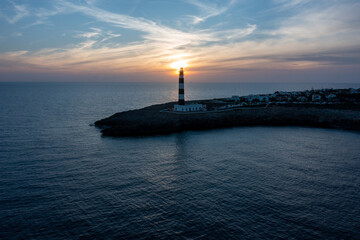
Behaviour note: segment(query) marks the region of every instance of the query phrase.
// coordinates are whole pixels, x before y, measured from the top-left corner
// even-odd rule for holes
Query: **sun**
[[[178,70],[182,67],[183,67],[183,68],[187,66],[187,62],[183,60],[179,60],[179,61],[174,62],[170,64],[170,67]]]

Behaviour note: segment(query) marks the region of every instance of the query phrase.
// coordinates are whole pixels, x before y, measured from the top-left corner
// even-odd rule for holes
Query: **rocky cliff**
[[[303,126],[316,127],[337,128],[353,130],[360,130],[360,108],[357,106],[299,106],[291,105],[287,106],[271,105],[265,109],[241,109],[224,112],[214,112],[183,114],[177,114],[161,111],[171,107],[174,103],[165,103],[167,104],[154,105],[141,109],[117,113],[107,118],[95,122],[96,126],[101,128],[102,134],[106,136],[135,136],[165,134],[188,130],[200,130],[229,127],[242,126]]]

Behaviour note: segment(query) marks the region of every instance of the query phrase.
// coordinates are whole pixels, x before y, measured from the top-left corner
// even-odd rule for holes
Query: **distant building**
[[[184,85],[184,72],[182,67],[181,66],[179,73],[179,87],[178,100],[178,104],[175,104],[174,107],[174,111],[181,112],[188,112],[201,111],[205,110],[205,107],[201,104],[185,104]]]
[[[321,95],[317,94],[313,94],[312,97],[312,101],[320,101],[322,99]]]
[[[203,111],[204,109],[204,108],[202,104],[194,104],[184,105],[180,105],[176,104],[175,106],[174,104],[174,111],[182,112],[186,112]]]
[[[232,101],[239,101],[240,99],[240,97],[235,95],[234,94],[231,98]]]
[[[307,101],[307,97],[303,96],[300,96],[296,99],[301,102],[306,102]]]
[[[355,94],[360,93],[359,90],[360,89],[356,89],[350,88],[350,94]]]
[[[325,97],[329,100],[332,100],[336,98],[338,96],[335,94],[330,94]]]
[[[260,102],[268,102],[269,101],[269,97],[265,95],[260,95],[258,99],[259,99]]]

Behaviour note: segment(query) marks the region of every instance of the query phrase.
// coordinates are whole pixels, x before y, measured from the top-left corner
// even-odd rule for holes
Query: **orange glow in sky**
[[[179,61],[174,62],[170,64],[170,67],[175,69],[178,70],[182,67],[184,68],[187,67],[187,62],[183,60],[179,60]]]
[[[360,82],[360,26],[360,0],[327,1],[305,0],[273,0],[266,4],[259,4],[255,1],[246,1],[246,11],[242,0],[150,1],[123,1],[125,5],[120,7],[117,0],[98,1],[92,0],[81,1],[61,0],[48,1],[0,0],[0,81],[23,81],[24,77],[37,81],[49,81],[54,78],[63,81],[144,81],[166,81],[178,74],[180,67],[184,68],[186,75],[194,77],[194,81],[267,82],[309,81],[336,82],[342,81]],[[72,24],[61,20],[71,18]],[[136,14],[130,14],[128,8],[132,12],[136,10]],[[243,14],[239,19],[239,11]],[[48,31],[52,34],[43,34]]]

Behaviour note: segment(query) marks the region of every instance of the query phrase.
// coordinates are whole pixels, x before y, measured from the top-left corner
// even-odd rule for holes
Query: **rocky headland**
[[[314,127],[335,128],[353,130],[360,130],[360,105],[351,103],[343,104],[326,104],[322,105],[310,104],[280,104],[272,103],[265,106],[235,108],[227,111],[208,111],[188,113],[176,113],[171,111],[172,106],[176,103],[165,103],[151,106],[141,109],[122,112],[117,113],[107,118],[95,122],[96,126],[102,129],[101,131],[104,136],[142,136],[149,135],[166,134],[188,130],[201,130],[219,128],[242,126],[299,126]],[[195,102],[205,104],[209,107],[215,100],[204,100]]]

